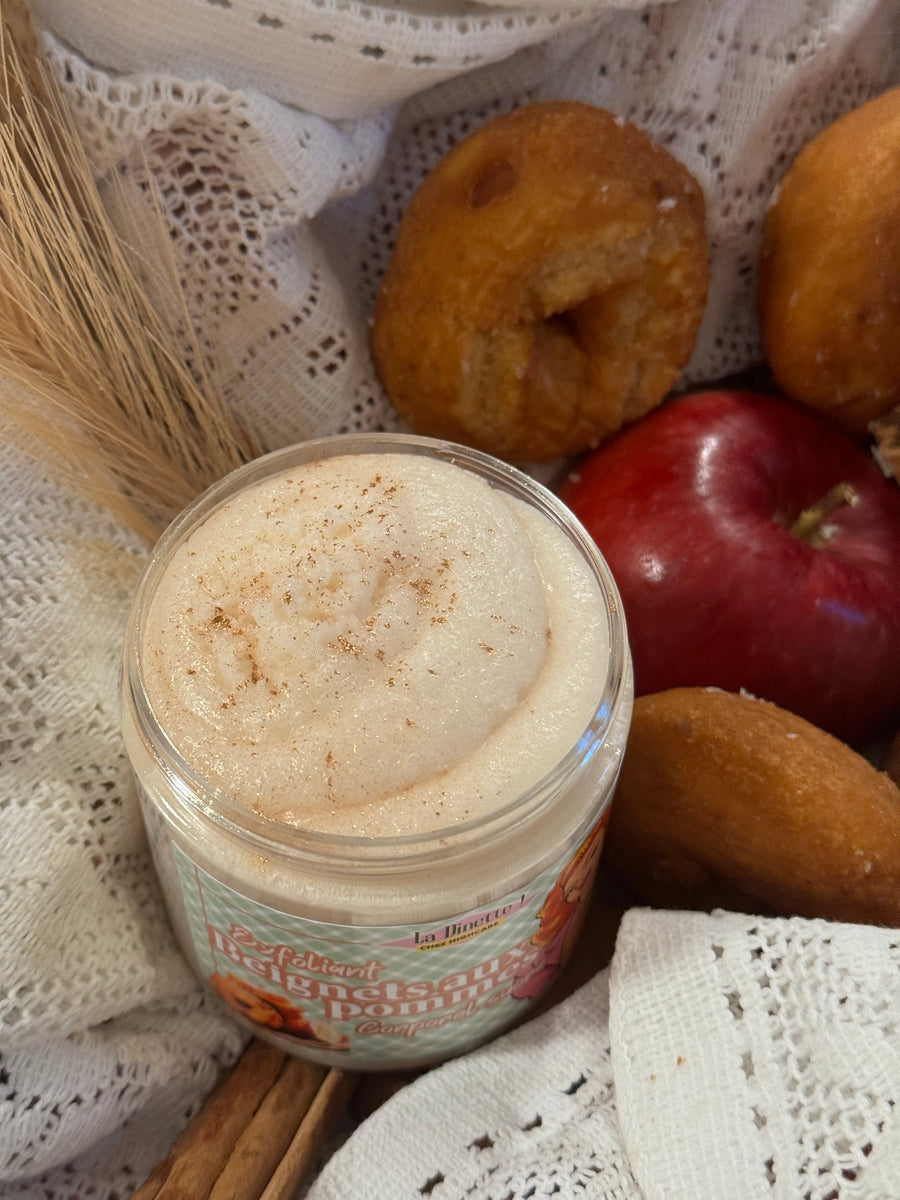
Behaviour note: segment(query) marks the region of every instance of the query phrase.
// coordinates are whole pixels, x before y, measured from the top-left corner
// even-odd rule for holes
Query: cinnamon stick
[[[290,1145],[299,1126],[312,1105],[328,1073],[326,1068],[298,1059],[288,1058],[276,1080],[238,1140],[230,1157],[212,1187],[209,1200],[258,1200]]]
[[[331,1069],[299,1127],[296,1134],[259,1200],[291,1200],[298,1185],[313,1166],[327,1136],[356,1087],[357,1076],[335,1069]]]
[[[278,1050],[254,1039],[234,1067],[224,1078],[174,1142],[166,1159],[161,1162],[133,1195],[133,1200],[205,1200],[235,1147],[236,1143],[278,1076],[286,1056]]]
[[[300,1180],[313,1165],[332,1126],[353,1091],[357,1077],[298,1059],[254,1039],[230,1073],[224,1078],[174,1142],[169,1153],[133,1195],[135,1200],[289,1200]]]

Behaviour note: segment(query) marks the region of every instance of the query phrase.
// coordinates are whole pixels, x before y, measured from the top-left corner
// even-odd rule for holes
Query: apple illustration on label
[[[747,391],[710,389],[670,401],[582,459],[560,489],[563,499],[583,522],[607,560],[620,588],[634,661],[637,694],[647,694],[678,686],[705,685],[753,693],[800,715],[853,745],[859,744],[900,719],[900,486],[883,475],[869,453],[843,432],[786,400]]]

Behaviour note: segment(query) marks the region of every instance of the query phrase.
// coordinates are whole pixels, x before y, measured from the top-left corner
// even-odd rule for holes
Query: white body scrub
[[[149,607],[144,644],[146,689],[155,714],[187,760],[207,779],[266,817],[326,832],[375,836],[423,832],[482,815],[539,781],[572,746],[591,719],[606,670],[608,643],[606,611],[597,579],[562,530],[519,500],[493,489],[480,477],[440,460],[396,454],[342,456],[299,465],[230,498],[178,547]]]
[[[160,878],[178,938],[195,968],[254,1033],[323,1062],[366,1069],[415,1065],[456,1053],[508,1024],[547,986],[569,953],[588,895],[633,703],[630,664],[617,592],[597,549],[558,500],[521,473],[477,452],[424,439],[383,434],[311,442],[258,460],[212,488],[173,524],[153,553],[136,599],[125,654],[123,726]]]

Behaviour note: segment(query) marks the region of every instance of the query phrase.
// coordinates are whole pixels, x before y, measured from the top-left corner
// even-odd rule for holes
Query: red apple
[[[621,589],[633,654],[638,695],[682,685],[714,685],[730,691],[745,689],[801,716],[856,745],[900,718],[900,487],[883,475],[867,451],[842,432],[785,400],[749,392],[712,389],[669,402],[634,424],[580,462],[561,489],[562,496],[594,537]]]

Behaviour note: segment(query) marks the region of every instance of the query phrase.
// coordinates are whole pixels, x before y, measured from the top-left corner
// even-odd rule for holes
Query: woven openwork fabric
[[[405,204],[428,169],[449,146],[491,116],[530,99],[577,98],[609,108],[641,125],[687,164],[706,192],[713,274],[708,311],[684,382],[714,381],[759,360],[753,301],[760,224],[773,191],[799,148],[832,119],[899,80],[897,6],[888,0],[714,0],[463,3],[366,4],[334,0],[35,0],[45,46],[102,181],[117,172],[110,205],[143,193],[148,170],[172,234],[188,304],[232,407],[263,449],[340,431],[396,427],[397,420],[372,374],[367,345],[368,319]],[[48,478],[22,453],[3,448],[0,461],[0,1188],[4,1200],[107,1198],[125,1194],[166,1151],[175,1133],[243,1043],[231,1022],[206,1006],[173,943],[152,871],[117,721],[117,686],[124,619],[146,546]],[[527,1197],[536,1163],[563,1163],[559,1194],[740,1200],[745,1196],[887,1197],[881,1179],[900,1179],[894,1105],[898,1099],[897,997],[886,974],[873,985],[874,962],[897,964],[880,942],[816,935],[805,958],[793,924],[766,924],[767,936],[792,948],[797,972],[772,971],[785,1003],[772,1015],[753,982],[746,920],[718,960],[705,932],[646,913],[619,944],[606,1016],[607,977],[534,1028],[445,1069],[447,1086],[490,1063],[489,1075],[472,1075],[486,1103],[517,1101],[516,1109],[474,1108],[472,1128],[436,1123],[417,1167],[459,1182],[442,1194]],[[707,1066],[747,1059],[754,1069],[711,1077],[723,1108],[726,1084],[749,1098],[739,1113],[749,1160],[710,1160],[699,1115],[653,1105],[662,1097],[685,1106],[695,1056],[659,1089],[641,1082],[642,1056],[677,1043],[689,1001],[713,1009],[721,1021],[693,1027],[708,1040]],[[864,984],[841,1008],[828,1061],[795,1045],[858,945]],[[747,1191],[649,1188],[670,1148],[678,1163],[703,1160],[729,1181],[773,1158],[776,1182],[753,1174]],[[362,1160],[353,1137],[318,1195],[374,1195],[340,1173]],[[746,1016],[739,1022],[720,991],[727,970]],[[574,1162],[587,1164],[580,1192],[564,1171]],[[888,1004],[880,1026],[864,1000]]]
[[[558,1008],[499,1041],[429,1073],[387,1102],[334,1155],[310,1190],[308,1200],[455,1198],[482,1200],[557,1197],[561,1200],[758,1200],[828,1200],[895,1200],[900,1172],[900,1028],[900,932],[799,920],[754,919],[740,914],[631,911],[623,920],[612,965]]]

